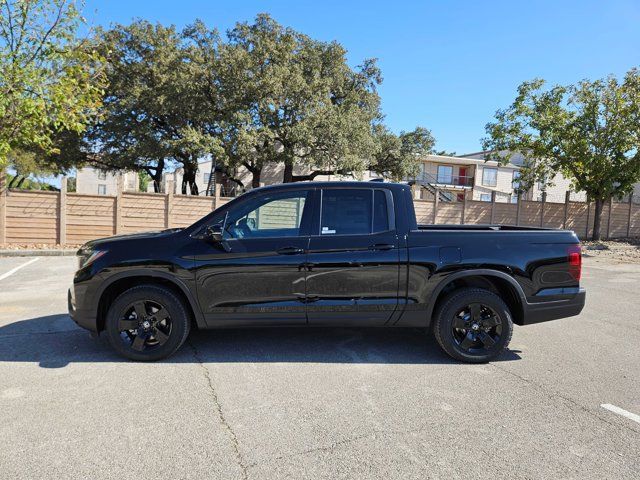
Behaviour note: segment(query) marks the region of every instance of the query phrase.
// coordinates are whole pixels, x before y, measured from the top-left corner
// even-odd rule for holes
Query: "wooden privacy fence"
[[[218,189],[213,197],[203,197],[168,194],[140,193],[119,192],[116,196],[106,196],[66,193],[66,179],[62,180],[61,192],[7,190],[0,176],[0,244],[48,244],[75,245],[97,238],[118,234],[188,226],[214,209],[228,202],[230,198],[220,197]],[[593,231],[594,203],[571,202],[568,193],[564,203],[521,201],[516,204],[496,202],[495,194],[490,202],[466,200],[462,202],[445,202],[434,200],[414,200],[418,223],[457,224],[500,224],[573,229],[581,238],[588,238]],[[604,208],[602,220],[602,233],[605,238],[640,236],[640,206],[631,201],[623,203],[609,202]]]

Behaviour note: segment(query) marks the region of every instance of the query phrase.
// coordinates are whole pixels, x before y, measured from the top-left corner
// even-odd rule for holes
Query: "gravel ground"
[[[623,263],[631,263],[640,264],[640,238],[625,238],[613,240],[593,242],[595,241],[586,241],[582,242],[583,248],[583,254],[588,257],[601,258]]]

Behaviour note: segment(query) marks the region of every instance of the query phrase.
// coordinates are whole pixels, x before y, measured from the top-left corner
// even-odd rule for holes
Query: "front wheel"
[[[154,285],[142,285],[131,288],[119,295],[110,307],[107,315],[105,327],[108,341],[117,352],[130,359],[138,361],[153,361],[168,357],[177,351],[186,339],[190,329],[190,318],[183,302],[169,289]]]
[[[508,345],[511,339],[513,330],[513,323],[509,309],[503,300],[496,294],[487,290],[476,288],[466,288],[457,290],[447,296],[440,304],[435,314],[433,328],[436,339],[443,350],[452,357],[458,360],[471,363],[482,363],[490,361],[499,355]]]

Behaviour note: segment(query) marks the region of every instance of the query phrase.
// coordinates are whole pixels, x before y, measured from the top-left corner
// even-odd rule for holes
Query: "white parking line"
[[[611,404],[602,404],[601,407],[625,417],[634,421],[640,424],[640,415],[635,414],[627,411],[621,408]]]
[[[23,268],[39,260],[39,258],[34,258],[24,263],[1,275],[0,276],[0,280],[2,280],[10,276],[18,271]]]

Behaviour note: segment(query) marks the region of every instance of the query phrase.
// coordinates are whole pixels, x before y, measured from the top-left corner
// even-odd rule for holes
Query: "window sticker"
[[[337,231],[333,229],[329,229],[329,227],[324,226],[323,228],[322,226],[321,234],[335,234],[336,232]]]

